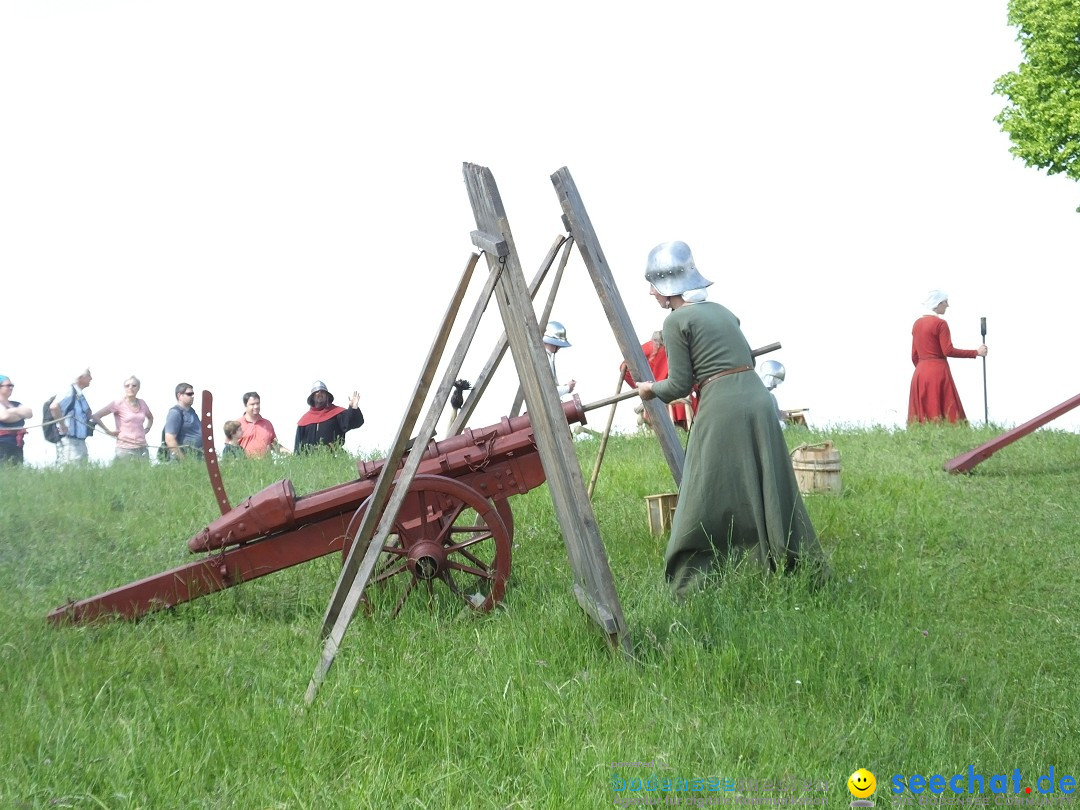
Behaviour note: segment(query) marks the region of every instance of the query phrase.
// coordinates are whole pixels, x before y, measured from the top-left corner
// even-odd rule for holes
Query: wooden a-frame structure
[[[449,431],[451,435],[461,431],[508,345],[528,404],[535,439],[574,576],[573,593],[586,614],[598,624],[611,645],[630,655],[632,644],[589,497],[543,349],[532,299],[540,280],[527,287],[500,194],[489,168],[465,163],[463,171],[477,226],[471,239],[487,259],[489,274],[486,284],[441,379],[425,419],[412,444],[424,448],[430,441],[491,296],[497,301],[505,332]],[[407,410],[378,479],[324,615],[322,655],[309,684],[305,700],[310,704],[329,670],[424,454],[411,452],[401,466],[413,428],[427,394],[479,256],[474,254],[469,260],[430,351]],[[654,379],[571,175],[565,167],[551,176],[563,212],[562,221],[571,239],[559,239],[549,252],[548,266],[560,247],[565,247],[559,273],[564,269],[570,240],[577,245],[631,374],[638,380]],[[645,403],[675,481],[681,482],[684,452],[664,405],[653,399]]]

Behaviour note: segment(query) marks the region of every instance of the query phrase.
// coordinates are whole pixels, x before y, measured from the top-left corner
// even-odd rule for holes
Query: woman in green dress
[[[665,403],[687,396],[696,384],[699,390],[699,409],[688,440],[682,484],[666,553],[666,578],[678,598],[701,586],[707,575],[726,561],[736,564],[749,557],[765,570],[792,571],[800,562],[811,565],[817,582],[828,578],[828,565],[802,499],[771,396],[754,370],[751,350],[733,313],[719,304],[705,301],[705,287],[713,284],[699,274],[688,246],[682,242],[667,242],[650,251],[646,273],[654,297],[662,308],[671,310],[664,323],[663,334],[670,370],[666,380],[638,384],[643,401],[656,397]]]

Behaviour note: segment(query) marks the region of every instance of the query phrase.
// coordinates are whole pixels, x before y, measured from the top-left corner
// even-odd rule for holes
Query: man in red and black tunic
[[[308,399],[309,410],[299,419],[294,445],[295,452],[322,445],[335,449],[343,445],[346,432],[364,425],[364,417],[358,406],[359,392],[353,391],[348,408],[333,405],[334,395],[329,392],[325,383],[318,380],[313,383]]]

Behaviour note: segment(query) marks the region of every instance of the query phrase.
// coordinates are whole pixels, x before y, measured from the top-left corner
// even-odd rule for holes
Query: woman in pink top
[[[139,458],[150,460],[146,436],[152,426],[154,418],[147,404],[137,396],[142,383],[133,376],[124,381],[125,396],[111,403],[93,414],[93,420],[100,423],[101,418],[110,413],[114,415],[117,430],[111,431],[102,425],[106,432],[117,439],[115,454],[116,458]]]

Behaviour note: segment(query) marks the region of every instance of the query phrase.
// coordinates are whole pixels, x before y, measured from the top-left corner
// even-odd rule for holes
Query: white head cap
[[[938,289],[933,290],[932,289],[923,303],[925,309],[932,310],[944,301],[948,300],[948,295],[945,291]]]

